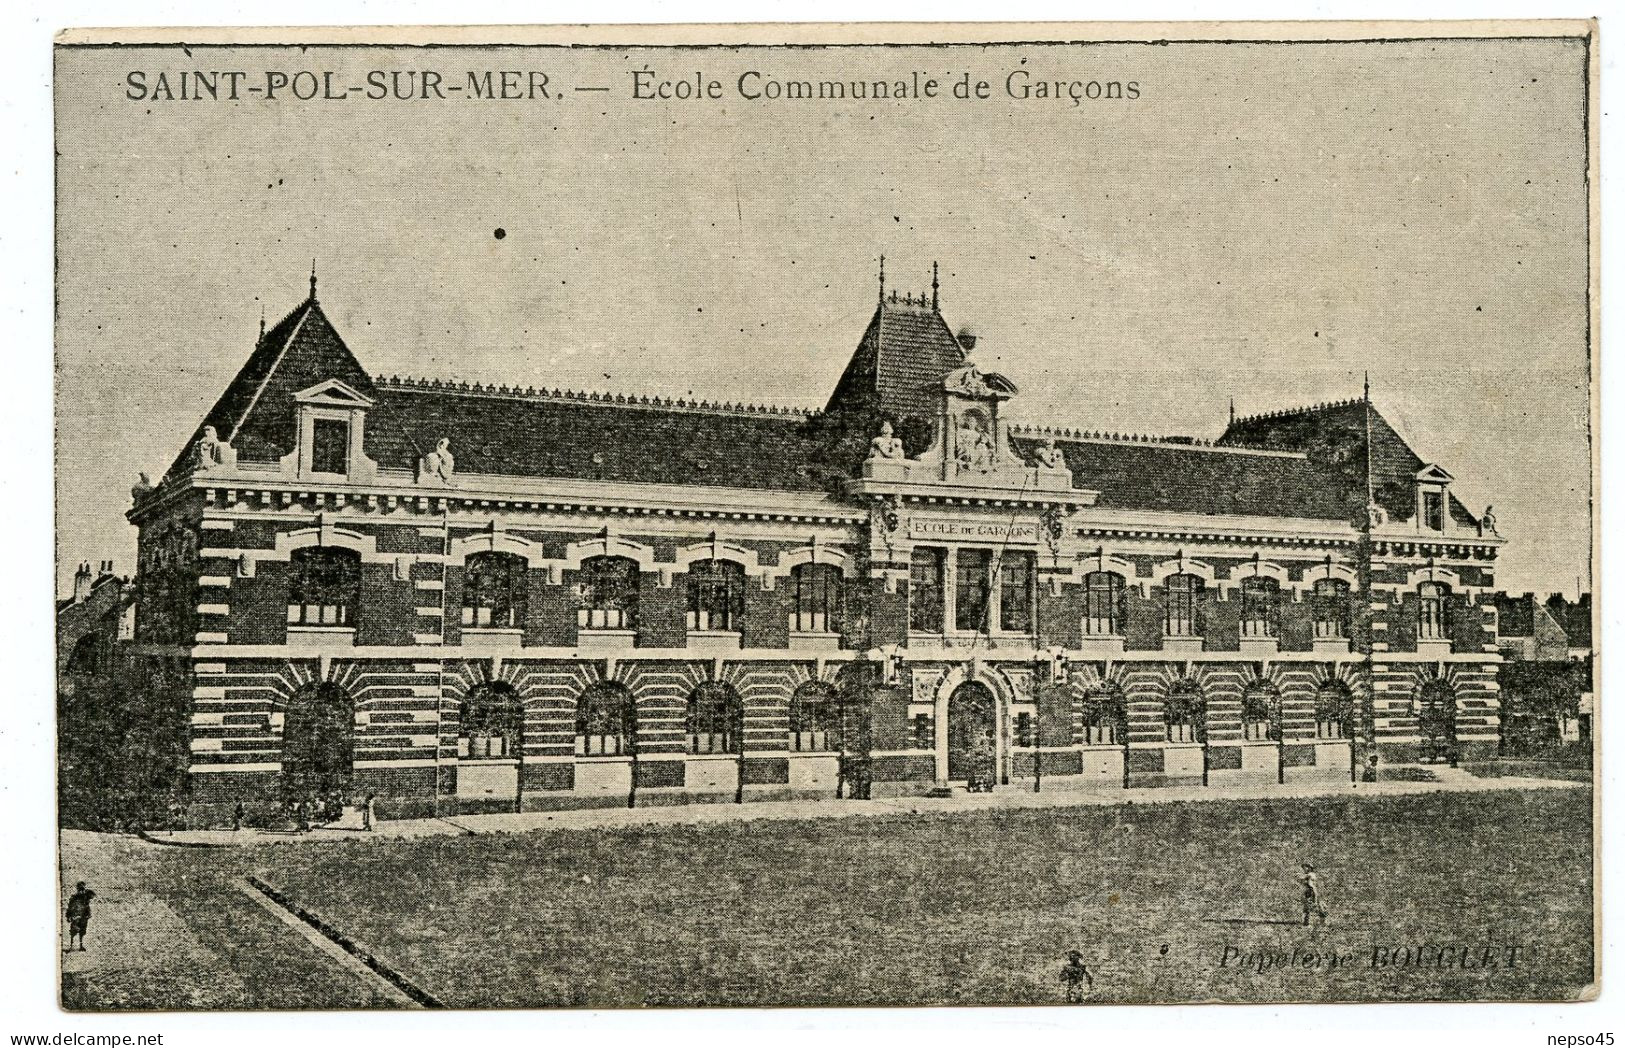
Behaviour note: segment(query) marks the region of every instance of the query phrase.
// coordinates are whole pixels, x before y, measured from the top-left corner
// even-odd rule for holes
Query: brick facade
[[[1017,435],[996,414],[1014,385],[966,366],[944,379],[943,410],[998,426],[988,464],[954,458],[946,413],[929,448],[906,462],[839,462],[846,440],[808,451],[824,420],[762,417],[765,410],[486,394],[487,402],[450,387],[372,385],[357,368],[253,410],[343,410],[382,433],[348,476],[304,475],[296,446],[254,463],[186,457],[130,514],[142,531],[135,658],[177,664],[189,762],[182,788],[203,811],[287,800],[292,753],[312,742],[287,737],[289,706],[318,684],[343,697],[349,764],[331,780],[392,814],[833,794],[861,780],[877,794],[926,792],[955,777],[969,737],[985,739],[993,774],[1003,784],[1043,774],[1047,788],[1348,780],[1372,752],[1389,762],[1491,753],[1498,730],[1493,566],[1500,542],[1460,509],[1436,535],[1386,510],[1350,524],[1339,479],[1301,451],[1110,437]],[[510,449],[502,466],[431,476],[427,460],[395,459],[471,410],[488,420],[553,405],[613,420],[566,449]],[[631,561],[636,618],[593,626],[588,605],[593,557]],[[338,551],[334,564],[356,564],[354,598],[295,597],[305,551]],[[710,561],[735,565],[734,618],[696,618],[692,585]],[[490,622],[477,618],[473,557],[500,554],[521,565]],[[917,549],[942,550],[941,627],[911,629],[930,592],[911,578],[911,557]],[[663,472],[629,459],[628,431],[654,411],[676,449],[642,445],[649,455],[678,455]],[[799,585],[817,568],[840,580],[815,613],[821,629],[794,630]],[[1121,598],[1108,613],[1089,603],[1092,573],[1116,574]],[[798,694],[844,697],[792,724]],[[884,361],[886,305],[864,343]],[[1264,611],[1244,608],[1243,585],[1273,593]],[[1195,580],[1187,630],[1173,585]],[[1316,594],[1323,579],[1348,587],[1336,608]],[[1392,446],[1382,447],[1384,470],[1411,468]],[[952,338],[916,323],[910,338]]]

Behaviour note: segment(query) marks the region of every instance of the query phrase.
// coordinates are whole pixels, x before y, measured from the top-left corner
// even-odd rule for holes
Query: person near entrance
[[[375,812],[375,794],[369,792],[364,798],[361,809],[362,821],[362,829],[369,832],[374,828]]]
[[[69,899],[66,910],[66,917],[69,927],[68,949],[73,951],[75,938],[78,940],[78,948],[80,952],[85,952],[85,937],[91,915],[91,901],[96,893],[89,889],[83,880],[76,883],[76,889]]]

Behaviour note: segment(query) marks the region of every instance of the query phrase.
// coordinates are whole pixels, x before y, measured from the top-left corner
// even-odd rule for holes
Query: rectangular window
[[[944,588],[945,550],[931,548],[917,548],[912,552],[909,591],[910,631],[916,633],[941,634],[944,628]]]
[[[794,611],[791,622],[791,631],[817,633],[838,632],[841,627],[842,595],[842,578],[839,570],[832,565],[810,563],[796,566],[792,572],[794,595]]]
[[[1430,530],[1443,532],[1444,528],[1444,492],[1430,491],[1422,494],[1423,526]]]
[[[920,713],[913,717],[913,747],[917,750],[932,750],[935,748],[930,714]]]
[[[1033,715],[1028,712],[1017,713],[1016,724],[1016,746],[1026,748],[1030,748],[1034,745],[1035,739],[1033,728]]]
[[[1114,636],[1120,633],[1119,620],[1124,588],[1122,576],[1111,572],[1097,571],[1089,574],[1085,581],[1085,612],[1083,620],[1084,634],[1091,636]]]
[[[579,583],[581,603],[577,610],[577,624],[584,629],[636,629],[639,598],[639,569],[637,563],[627,558],[610,556],[592,557],[583,562]]]
[[[1242,580],[1240,589],[1242,602],[1240,629],[1242,637],[1273,637],[1275,633],[1276,600],[1279,588],[1275,579],[1264,577],[1250,577]]]
[[[1446,597],[1449,591],[1444,584],[1425,582],[1419,585],[1419,637],[1425,640],[1439,640],[1448,638],[1449,634],[1446,605]]]
[[[991,552],[983,549],[960,549],[957,554],[956,565],[957,574],[955,628],[961,631],[987,632],[990,624],[988,618],[990,591]]]
[[[1000,627],[1003,631],[1025,633],[1032,631],[1033,617],[1035,558],[1031,551],[1007,551],[1000,557]]]
[[[691,630],[739,631],[742,619],[744,586],[744,566],[732,561],[701,560],[691,564],[689,570],[686,627]]]
[[[1317,581],[1314,587],[1314,634],[1317,639],[1341,639],[1347,636],[1347,611],[1349,587],[1345,580],[1328,578]]]
[[[1198,636],[1198,605],[1203,586],[1201,578],[1188,574],[1175,574],[1166,580],[1165,636],[1173,637]]]
[[[347,474],[349,451],[349,423],[341,419],[318,418],[314,420],[311,456],[311,468],[313,472]]]

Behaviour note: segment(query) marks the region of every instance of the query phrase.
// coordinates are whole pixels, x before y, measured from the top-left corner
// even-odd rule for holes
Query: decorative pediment
[[[298,403],[356,408],[370,408],[375,402],[339,379],[329,379],[294,394],[294,398]]]
[[[1099,493],[1075,488],[1068,464],[1052,439],[1045,439],[1038,448],[1024,450],[1016,445],[1004,414],[1005,402],[1018,392],[1015,384],[1000,374],[983,371],[968,359],[975,341],[967,334],[961,338],[964,362],[943,377],[935,397],[931,444],[916,457],[907,457],[889,422],[883,423],[872,443],[860,477],[848,487],[851,494],[890,497],[994,499],[1050,505],[1091,505]]]
[[[1415,481],[1423,483],[1450,484],[1455,480],[1454,476],[1437,464],[1427,464],[1415,474]]]

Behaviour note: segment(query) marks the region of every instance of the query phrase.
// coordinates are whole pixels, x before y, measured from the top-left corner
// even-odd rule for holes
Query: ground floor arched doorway
[[[354,755],[354,714],[352,700],[340,686],[330,683],[313,683],[301,688],[287,703],[283,729],[282,778],[283,801],[291,805],[302,802],[309,805],[339,796],[348,804],[352,790]]]
[[[1454,691],[1449,684],[1441,680],[1431,680],[1423,685],[1419,693],[1418,727],[1421,760],[1430,763],[1441,763],[1449,760],[1456,750],[1456,701]]]
[[[949,780],[968,780],[981,777],[992,779],[997,773],[997,705],[995,697],[988,686],[972,681],[961,684],[950,694],[947,704],[947,759]]]

